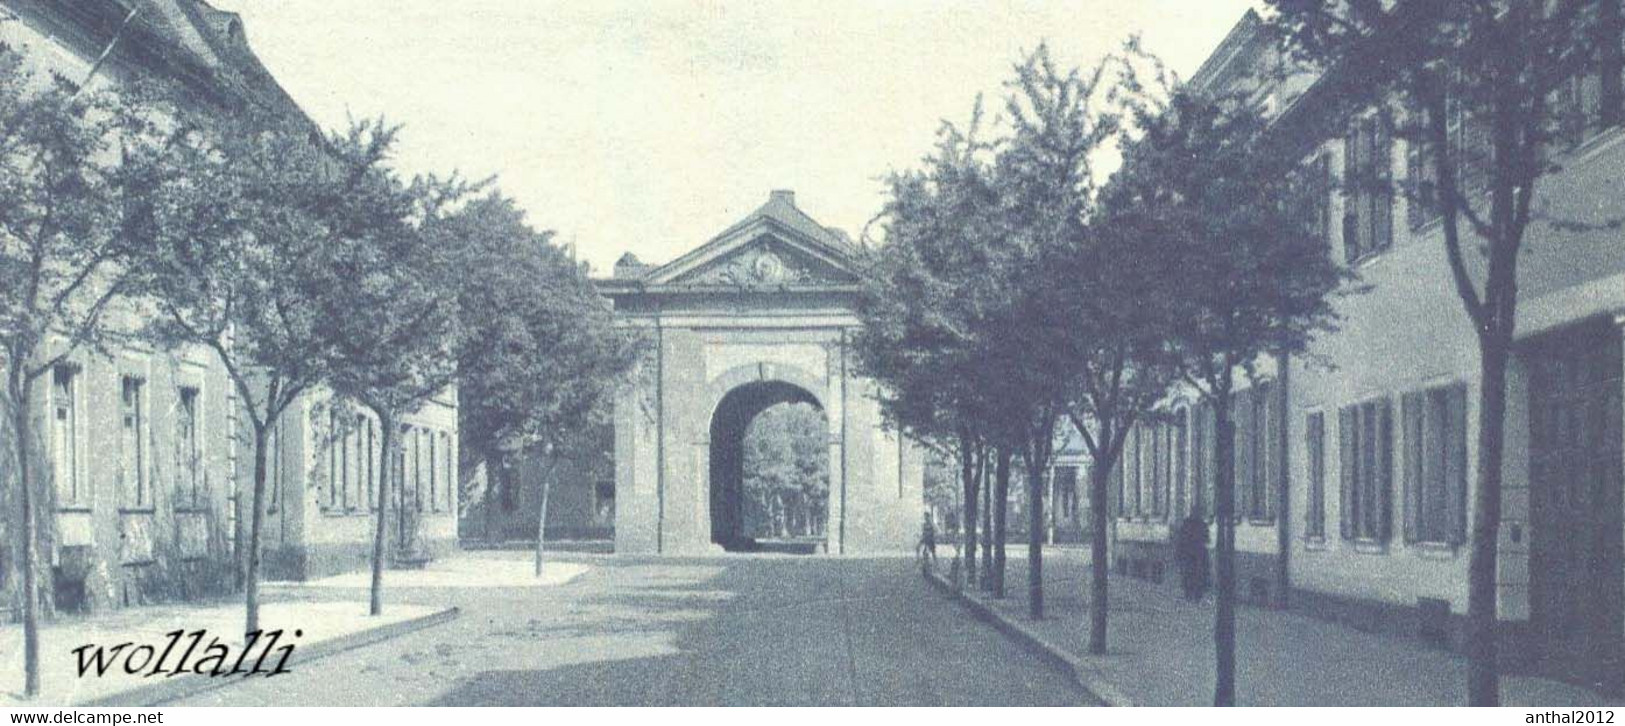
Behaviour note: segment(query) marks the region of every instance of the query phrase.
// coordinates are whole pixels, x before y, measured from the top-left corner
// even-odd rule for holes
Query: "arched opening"
[[[815,396],[799,386],[779,381],[757,381],[736,388],[724,396],[713,415],[710,428],[710,490],[711,540],[728,551],[774,551],[816,552],[825,541],[828,506],[828,476],[827,423],[822,406]]]

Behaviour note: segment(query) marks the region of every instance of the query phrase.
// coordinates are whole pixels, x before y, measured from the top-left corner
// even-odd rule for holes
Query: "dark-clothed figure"
[[[922,532],[919,547],[919,557],[923,566],[925,559],[929,559],[933,569],[937,565],[936,543],[936,533],[932,514],[928,511],[923,514]]]
[[[1176,563],[1180,571],[1182,591],[1187,600],[1198,601],[1204,596],[1209,584],[1209,561],[1207,548],[1208,530],[1206,523],[1199,517],[1192,515],[1183,519],[1176,534],[1175,551]]]

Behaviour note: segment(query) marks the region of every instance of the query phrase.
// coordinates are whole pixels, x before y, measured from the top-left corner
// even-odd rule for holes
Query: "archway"
[[[615,403],[615,551],[621,553],[703,555],[751,547],[742,508],[743,439],[754,417],[774,405],[792,401],[817,407],[824,416],[823,463],[827,481],[824,508],[819,512],[826,551],[834,555],[908,552],[918,538],[923,485],[921,448],[883,425],[876,382],[862,375],[850,362],[848,340],[860,322],[856,314],[861,284],[850,239],[810,218],[787,192],[774,192],[766,204],[699,247],[662,265],[646,265],[629,256],[616,265],[613,277],[594,280],[600,292],[612,301],[617,324],[641,331],[651,343],[633,384],[622,389]],[[802,459],[813,460],[811,445]]]
[[[709,461],[711,541],[728,551],[753,551],[763,549],[761,538],[775,533],[755,527],[747,527],[747,501],[750,497],[746,484],[746,437],[754,421],[765,412],[784,404],[804,404],[822,413],[823,406],[816,396],[802,387],[782,381],[769,380],[751,382],[734,388],[724,395],[714,411],[711,419]],[[809,545],[804,551],[814,551]]]

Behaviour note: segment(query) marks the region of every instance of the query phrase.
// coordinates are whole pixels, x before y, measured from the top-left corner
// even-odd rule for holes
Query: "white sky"
[[[249,41],[274,75],[320,124],[341,127],[348,117],[384,116],[404,126],[397,164],[406,172],[459,170],[469,177],[497,174],[500,187],[528,210],[533,225],[556,230],[602,273],[626,250],[649,262],[664,262],[705,241],[762,203],[771,189],[795,189],[799,206],[819,221],[857,234],[880,207],[881,178],[888,170],[911,167],[929,150],[941,119],[965,120],[978,91],[997,99],[1013,63],[1044,39],[1065,65],[1090,65],[1136,32],[1182,76],[1188,77],[1255,0],[1086,0],[950,2],[579,0],[210,0],[217,7],[242,13]]]

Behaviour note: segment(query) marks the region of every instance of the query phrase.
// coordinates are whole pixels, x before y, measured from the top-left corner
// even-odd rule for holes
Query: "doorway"
[[[1531,623],[1542,646],[1541,669],[1561,678],[1617,694],[1625,684],[1621,650],[1625,638],[1625,516],[1622,512],[1625,465],[1622,461],[1621,340],[1619,329],[1602,319],[1539,338],[1528,345],[1526,355],[1530,373],[1530,585]]]

